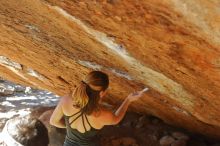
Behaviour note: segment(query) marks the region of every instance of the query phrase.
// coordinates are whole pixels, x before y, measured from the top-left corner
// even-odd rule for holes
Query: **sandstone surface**
[[[110,86],[106,101],[114,105],[118,105],[129,93],[135,90],[139,90],[147,86],[151,89],[145,94],[141,100],[131,105],[131,109],[135,111],[154,115],[162,119],[168,123],[185,128],[189,130],[214,137],[220,138],[220,49],[220,1],[216,0],[135,0],[93,0],[89,1],[75,0],[11,0],[3,1],[0,1],[0,76],[9,80],[26,85],[49,90],[61,96],[70,92],[87,73],[92,70],[101,70],[109,74],[110,78]]]

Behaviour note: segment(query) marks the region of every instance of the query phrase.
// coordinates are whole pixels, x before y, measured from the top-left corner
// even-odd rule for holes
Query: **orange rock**
[[[219,44],[219,28],[220,24],[218,20],[219,13],[217,1],[197,0],[174,1],[170,0],[164,1],[159,0],[131,1],[122,0],[118,1],[113,4],[104,4],[100,1],[86,1],[80,4],[76,1],[42,0],[26,0],[22,1],[10,0],[0,2],[0,18],[1,22],[0,29],[0,56],[0,76],[12,81],[27,85],[49,90],[59,95],[64,95],[77,85],[90,70],[102,70],[109,74],[110,78],[110,85],[109,96],[105,98],[107,102],[116,105],[120,103],[128,94],[134,90],[140,90],[147,86],[151,89],[145,94],[142,99],[132,104],[130,108],[135,111],[154,115],[171,124],[185,128],[189,130],[214,137],[220,138],[220,112],[219,108],[220,104],[220,74],[218,61],[220,57]],[[107,38],[108,34],[118,37],[112,38]],[[117,16],[123,20],[111,19]]]

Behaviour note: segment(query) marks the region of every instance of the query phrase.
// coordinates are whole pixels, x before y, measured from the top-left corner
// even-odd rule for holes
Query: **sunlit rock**
[[[219,0],[168,0],[164,1],[158,0],[129,1],[125,0],[80,1],[56,0],[22,0],[20,1],[12,0],[2,1],[0,3],[0,19],[1,23],[0,28],[0,76],[6,79],[28,86],[48,90],[62,96],[70,92],[83,78],[90,70],[100,70],[106,72],[110,78],[110,87],[105,101],[116,106],[131,92],[149,87],[149,91],[145,93],[142,99],[132,104],[129,108],[134,111],[153,115],[162,119],[166,122],[199,133],[213,137],[220,138],[220,72],[219,65],[220,51],[219,47],[220,43],[220,13],[219,9],[220,5]]]

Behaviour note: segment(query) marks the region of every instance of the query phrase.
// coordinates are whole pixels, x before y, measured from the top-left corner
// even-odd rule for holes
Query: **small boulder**
[[[173,146],[186,146],[187,144],[186,140],[180,139],[175,141],[170,145]]]
[[[31,94],[32,92],[32,91],[31,87],[26,87],[25,90],[25,94]]]
[[[159,142],[161,146],[169,146],[176,140],[171,136],[163,136],[160,140]]]
[[[0,83],[6,82],[5,81],[1,76],[0,78]]]
[[[181,132],[173,132],[172,135],[173,137],[179,140],[183,140],[182,139],[187,141],[188,139],[189,141],[189,136],[188,136],[185,134]]]
[[[14,94],[15,88],[11,86],[2,84],[0,86],[0,95],[5,96],[11,95]]]
[[[140,116],[138,119],[139,122],[144,122],[146,119],[146,115],[142,115],[144,116]]]
[[[138,129],[143,127],[144,126],[143,122],[139,122],[135,125],[136,126],[134,127]]]
[[[26,87],[20,85],[16,85],[15,87],[15,91],[18,92],[25,92]]]
[[[53,109],[49,109],[51,110],[48,110],[44,112],[39,116],[39,120],[42,121],[47,128],[48,129],[48,133],[50,141],[50,144],[48,145],[53,146],[59,146],[63,145],[64,140],[66,135],[66,129],[62,128],[57,128],[54,126],[50,125],[49,120],[50,122],[50,118],[53,112]]]

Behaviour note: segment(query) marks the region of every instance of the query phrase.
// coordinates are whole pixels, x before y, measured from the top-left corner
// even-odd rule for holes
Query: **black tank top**
[[[83,112],[82,108],[81,110],[77,112],[70,116],[68,116],[64,115],[65,121],[67,132],[66,138],[65,141],[64,146],[75,146],[99,146],[98,142],[97,133],[99,130],[92,127],[88,120],[87,115]],[[82,123],[85,130],[85,133],[82,133],[77,130],[78,129],[73,129],[71,126],[72,123],[78,119],[78,118],[82,118]],[[85,122],[87,122],[91,128],[88,132],[85,126]],[[69,123],[69,118],[74,117],[75,115],[75,118],[70,122]],[[66,142],[66,145],[65,144]]]

